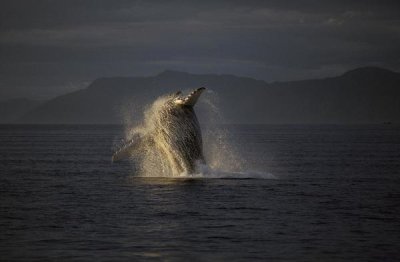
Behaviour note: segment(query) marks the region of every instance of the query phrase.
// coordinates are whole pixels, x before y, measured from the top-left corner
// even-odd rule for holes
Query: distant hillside
[[[32,110],[42,103],[40,101],[32,100],[22,98],[20,99],[12,99],[0,102],[0,123],[13,123]]]
[[[32,110],[18,120],[24,123],[119,123],[123,120],[124,108],[141,108],[162,94],[204,86],[218,94],[221,109],[226,117],[226,122],[241,123],[368,123],[398,122],[400,118],[400,74],[380,68],[367,67],[353,70],[340,76],[322,79],[286,82],[268,83],[254,79],[229,75],[198,75],[173,71],[166,71],[158,75],[149,77],[118,77],[97,79],[87,88],[55,98]]]

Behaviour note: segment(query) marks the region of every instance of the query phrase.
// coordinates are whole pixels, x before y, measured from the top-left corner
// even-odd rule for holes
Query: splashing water
[[[130,141],[140,138],[140,142],[135,145],[135,149],[130,152],[130,159],[138,172],[138,176],[149,177],[218,178],[275,178],[270,174],[245,170],[245,162],[233,144],[229,131],[221,125],[224,119],[217,106],[218,102],[217,94],[208,90],[197,105],[202,113],[202,121],[201,125],[207,127],[203,130],[202,139],[200,134],[198,139],[200,152],[202,148],[203,154],[199,152],[194,153],[196,161],[193,169],[187,166],[187,158],[194,157],[187,153],[197,147],[189,143],[190,149],[187,144],[183,147],[174,142],[186,137],[192,137],[194,128],[200,130],[195,114],[195,121],[177,111],[173,110],[172,100],[177,97],[173,95],[159,97],[153,104],[145,108],[142,119],[129,120],[124,122],[139,123],[134,126],[125,126],[125,140]],[[166,114],[173,115],[174,119],[167,121],[168,128],[164,128],[166,124]],[[180,121],[175,121],[177,117]]]
[[[246,160],[240,153],[239,147],[234,142],[235,140],[227,126],[222,125],[226,120],[218,106],[219,102],[218,94],[209,89],[199,104],[200,109],[203,114],[202,120],[202,125],[206,127],[203,131],[204,153],[207,164],[199,164],[195,174],[189,174],[189,176],[194,177],[221,178],[246,178],[269,179],[275,179],[276,177],[269,173],[252,170],[249,166]]]

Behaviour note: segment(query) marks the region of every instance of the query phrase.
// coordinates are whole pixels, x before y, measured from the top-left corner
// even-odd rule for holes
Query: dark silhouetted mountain
[[[12,99],[0,102],[0,123],[13,123],[23,116],[24,115],[35,108],[42,103],[42,102],[35,100],[31,100],[23,98],[19,98],[21,99]]]
[[[204,86],[218,95],[219,106],[226,118],[226,122],[235,123],[274,123],[278,124],[293,123],[378,123],[389,122],[398,123],[400,118],[400,74],[385,69],[370,67],[365,67],[350,71],[340,76],[322,79],[269,83],[249,78],[230,75],[201,75],[172,71],[166,71],[152,77],[123,77],[103,78],[95,80],[88,88],[61,96],[47,102],[23,116],[19,121],[33,123],[121,123],[125,112],[129,114],[142,114],[142,108],[159,96],[168,93],[175,92],[182,89],[190,89]],[[201,114],[201,105],[199,110]]]

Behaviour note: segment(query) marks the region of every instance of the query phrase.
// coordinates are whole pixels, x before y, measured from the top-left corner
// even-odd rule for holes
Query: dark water
[[[242,126],[230,127],[236,144],[248,165],[259,171],[273,174],[277,179],[206,179],[149,179],[132,177],[134,167],[128,163],[110,164],[111,147],[122,128],[117,126],[4,126],[0,127],[0,177],[1,181],[0,260],[123,260],[130,261],[143,260],[246,261],[250,260],[291,261],[399,261],[400,255],[400,126]]]

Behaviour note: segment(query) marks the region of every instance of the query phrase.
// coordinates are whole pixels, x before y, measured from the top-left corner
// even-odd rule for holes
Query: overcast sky
[[[325,1],[321,0],[223,1],[177,1],[71,0],[0,0],[0,100],[18,97],[47,98],[84,87],[96,78],[106,76],[130,76],[153,75],[167,69],[198,73],[223,73],[254,77],[268,81],[291,80],[331,76],[359,66],[375,65],[400,72],[400,1],[343,0]]]

